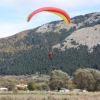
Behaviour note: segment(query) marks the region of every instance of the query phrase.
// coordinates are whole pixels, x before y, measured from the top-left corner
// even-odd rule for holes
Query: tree
[[[50,87],[52,90],[57,89],[63,87],[65,87],[66,83],[68,79],[68,74],[64,72],[63,72],[60,70],[55,70],[51,72],[50,75]]]
[[[74,82],[72,80],[68,80],[66,85],[66,89],[67,88],[70,90],[72,90],[76,88],[76,85],[72,83]]]
[[[41,85],[42,89],[43,90],[50,90],[49,86],[50,85],[44,84]]]
[[[96,91],[100,90],[100,71],[88,68],[86,69],[79,69],[75,71],[77,72],[74,72],[73,76],[73,80],[74,84],[76,84],[78,88],[85,89],[87,89],[89,91]]]
[[[28,84],[28,88],[31,92],[32,91],[36,89],[36,83],[34,82],[29,82]]]
[[[7,87],[9,91],[15,90],[16,88],[14,83],[10,83],[5,87]]]

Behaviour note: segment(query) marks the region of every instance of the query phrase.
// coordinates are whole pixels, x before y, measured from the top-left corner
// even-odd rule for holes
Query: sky
[[[84,15],[90,13],[96,12],[100,12],[100,0],[0,0],[0,38],[4,38],[16,34],[25,30],[32,29],[42,25],[53,21],[62,20],[61,17],[58,16],[54,14],[46,12],[41,12],[37,14],[33,17],[32,18],[30,22],[27,22],[27,18],[30,13],[39,8],[46,7],[56,7],[62,9],[67,12],[70,16],[72,18],[79,15]]]

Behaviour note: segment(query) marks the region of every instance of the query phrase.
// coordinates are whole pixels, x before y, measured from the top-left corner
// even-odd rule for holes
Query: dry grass
[[[74,92],[62,93],[58,92],[44,91],[20,91],[16,94],[13,94],[15,93],[8,91],[10,92],[0,92],[0,100],[100,100],[100,92]]]

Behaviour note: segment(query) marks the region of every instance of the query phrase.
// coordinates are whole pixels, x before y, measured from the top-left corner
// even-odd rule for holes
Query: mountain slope
[[[96,26],[84,28],[74,31],[71,35],[64,39],[66,40],[64,42],[60,44],[60,43],[52,47],[56,48],[60,48],[61,50],[65,50],[66,48],[70,48],[75,47],[73,48],[78,48],[79,45],[87,45],[88,47],[89,52],[92,52],[93,51],[93,47],[98,45],[99,43],[100,45],[100,25],[94,25]],[[61,46],[62,45],[64,46]]]
[[[10,37],[0,39],[0,74],[16,75],[27,74],[32,74],[38,72],[46,74],[49,74],[51,70],[58,69],[60,69],[66,72],[71,75],[72,75],[74,71],[78,68],[87,68],[87,67],[91,68],[100,69],[100,59],[98,59],[100,55],[100,12],[94,12],[96,13],[92,13],[84,15],[77,16],[71,19],[71,23],[68,25],[65,24],[64,21],[56,21],[49,23],[43,25],[33,29],[24,31]],[[53,50],[54,56],[52,61],[49,60],[48,56],[48,52],[50,51]]]

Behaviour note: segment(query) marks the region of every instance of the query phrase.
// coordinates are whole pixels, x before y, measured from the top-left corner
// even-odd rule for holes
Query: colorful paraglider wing
[[[54,12],[50,12],[53,13],[61,17],[61,19],[62,17],[64,21],[68,24],[71,22],[69,21],[68,20],[64,15],[63,15],[59,13]]]
[[[32,17],[36,14],[43,11],[47,11],[55,14],[59,16],[68,24],[70,23],[70,15],[69,17],[68,13],[61,9],[53,7],[42,7],[44,8],[40,8],[34,11],[28,16],[27,21],[29,22]]]

